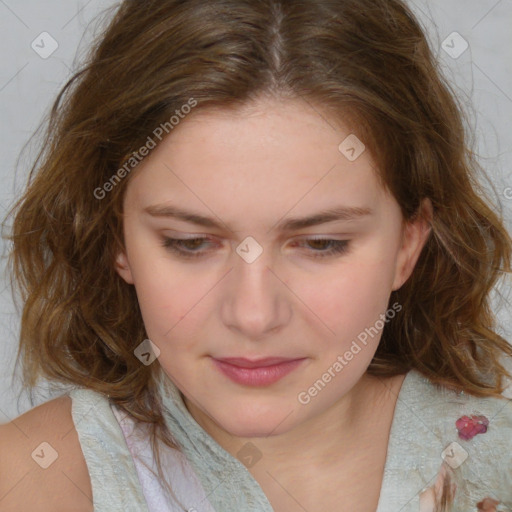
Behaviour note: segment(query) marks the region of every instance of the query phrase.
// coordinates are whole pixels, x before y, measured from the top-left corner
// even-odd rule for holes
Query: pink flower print
[[[489,424],[489,420],[485,416],[481,415],[471,415],[471,417],[467,416],[463,416],[459,418],[456,422],[456,428],[457,428],[459,437],[464,440],[468,440],[472,439],[475,435],[486,432]]]
[[[496,508],[499,504],[500,502],[495,500],[491,498],[485,498],[485,499],[477,504],[478,510],[480,512],[496,512]]]

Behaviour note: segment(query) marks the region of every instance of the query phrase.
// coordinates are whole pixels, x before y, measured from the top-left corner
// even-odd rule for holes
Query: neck
[[[389,378],[380,378],[365,374],[355,386],[345,395],[326,410],[289,430],[277,435],[270,435],[265,437],[247,438],[234,436],[224,430],[186,398],[184,400],[188,410],[200,426],[221,446],[234,457],[245,444],[250,442],[257,447],[264,464],[255,466],[251,472],[255,473],[259,466],[260,470],[270,468],[275,472],[284,471],[296,465],[298,460],[307,460],[310,468],[328,468],[334,464],[338,465],[355,457],[367,446],[375,442],[376,433],[387,440],[397,397],[405,375],[400,375]]]

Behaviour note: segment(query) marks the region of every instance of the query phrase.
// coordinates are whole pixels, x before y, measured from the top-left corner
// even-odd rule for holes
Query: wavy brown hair
[[[18,358],[26,387],[33,388],[40,376],[62,383],[84,386],[108,395],[114,403],[151,428],[151,443],[160,466],[157,439],[175,447],[163,419],[157,385],[160,365],[143,366],[132,351],[146,336],[135,290],[115,272],[114,257],[123,247],[122,202],[132,171],[100,200],[92,193],[107,182],[160,125],[194,97],[197,111],[210,108],[238,109],[265,95],[282,100],[300,99],[329,113],[332,120],[341,119],[367,146],[378,165],[379,180],[394,196],[406,221],[414,218],[423,198],[431,199],[434,213],[431,233],[409,280],[389,300],[402,304],[402,313],[386,325],[368,373],[386,378],[416,369],[433,382],[479,396],[501,396],[508,373],[501,360],[512,355],[512,346],[496,332],[496,321],[490,303],[490,293],[503,273],[510,273],[511,238],[479,179],[484,173],[471,149],[465,129],[466,119],[457,97],[442,73],[418,21],[401,0],[385,0],[126,0],[117,7],[108,25],[94,44],[84,64],[63,87],[49,115],[45,140],[32,169],[26,191],[13,209],[11,270],[23,304]]]

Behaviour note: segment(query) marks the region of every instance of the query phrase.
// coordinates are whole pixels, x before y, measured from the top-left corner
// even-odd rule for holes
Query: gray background
[[[3,219],[14,198],[20,194],[37,147],[30,144],[16,163],[21,150],[49,110],[53,100],[84,54],[91,39],[102,27],[102,18],[95,18],[102,10],[119,3],[108,0],[71,1],[62,0],[0,0],[0,36],[2,63],[0,71],[0,149],[2,157],[0,171],[0,213]],[[469,115],[471,129],[476,135],[476,146],[481,162],[492,180],[486,186],[493,189],[509,230],[512,225],[512,33],[512,0],[415,0],[409,2],[427,30],[434,50]],[[28,394],[22,393],[18,378],[12,379],[16,352],[19,315],[13,303],[5,270],[6,241],[1,240],[0,319],[0,423],[6,422],[32,407]],[[499,331],[511,341],[511,315],[504,300],[510,297],[510,280],[494,294],[493,301],[500,322]],[[33,41],[42,46],[40,35],[46,31],[57,41],[58,47],[49,58],[42,58],[31,46]],[[38,388],[33,404],[37,404],[61,393],[63,389],[44,383]],[[465,52],[454,58],[464,43],[459,37],[450,35],[457,31],[470,45]],[[44,44],[46,51],[51,45],[47,38]],[[442,48],[447,45],[452,57]]]

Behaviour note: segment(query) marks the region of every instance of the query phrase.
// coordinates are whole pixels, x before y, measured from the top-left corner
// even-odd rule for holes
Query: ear
[[[402,234],[402,241],[397,258],[395,272],[395,276],[392,289],[393,291],[397,290],[405,283],[412,273],[418,259],[431,231],[431,224],[433,216],[433,208],[429,198],[425,198],[422,202],[414,218],[405,224]]]
[[[128,258],[125,252],[120,252],[116,257],[115,264],[115,268],[117,273],[129,284],[133,284],[134,282],[133,277],[129,263]]]

